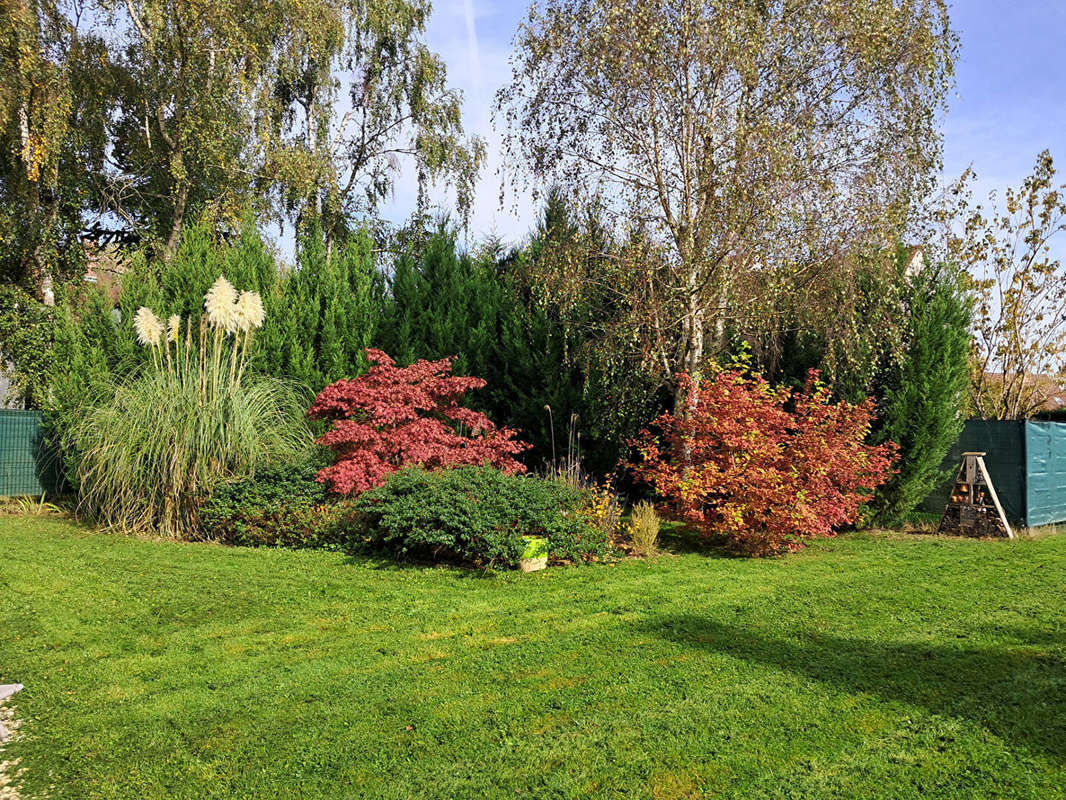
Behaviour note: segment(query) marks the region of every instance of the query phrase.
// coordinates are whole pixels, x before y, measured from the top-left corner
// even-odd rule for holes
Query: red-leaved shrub
[[[767,555],[800,548],[805,537],[831,536],[837,527],[853,522],[876,487],[892,476],[898,448],[893,442],[871,447],[864,443],[873,415],[873,400],[857,404],[830,404],[828,391],[817,383],[817,373],[812,371],[804,391],[795,393],[772,386],[761,376],[750,377],[737,370],[729,370],[697,385],[689,376],[681,376],[682,389],[690,401],[686,417],[664,414],[654,423],[658,436],[646,430],[633,443],[642,459],[632,467],[637,477],[651,484],[666,503],[668,510],[706,534],[725,534],[733,546],[752,555]]]
[[[396,367],[394,361],[381,350],[367,349],[370,371],[355,379],[338,381],[321,390],[307,414],[312,418],[332,421],[332,428],[316,441],[334,451],[336,463],[320,471],[317,480],[328,484],[332,491],[343,494],[358,493],[382,484],[387,475],[409,465],[430,468],[489,464],[511,474],[525,472],[525,467],[513,458],[530,446],[516,439],[516,432],[508,428],[497,429],[485,415],[458,404],[465,392],[485,386],[481,378],[450,375],[453,358],[436,361],[420,360],[405,368]]]

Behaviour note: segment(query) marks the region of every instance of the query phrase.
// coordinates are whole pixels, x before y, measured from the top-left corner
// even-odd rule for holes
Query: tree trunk
[[[187,180],[183,178],[180,182],[178,192],[174,199],[174,209],[171,228],[166,245],[166,254],[168,258],[173,255],[180,243],[190,188]]]
[[[686,282],[686,291],[678,365],[679,371],[687,373],[697,383],[702,376],[701,371],[704,350],[705,328],[705,317],[703,304],[700,297],[698,270],[693,265],[688,271]],[[681,387],[675,385],[675,416],[686,416],[699,400],[697,387],[688,397],[682,394]]]
[[[21,102],[18,111],[18,119],[21,149],[20,154],[28,187],[27,196],[29,208],[26,209],[34,239],[34,247],[27,264],[26,255],[23,256],[23,268],[35,286],[40,299],[45,306],[54,306],[55,300],[50,264],[52,260],[48,240],[54,233],[57,215],[57,207],[54,190],[46,212],[45,212],[40,183],[40,171],[35,164],[36,156],[30,136],[29,121],[29,110],[26,102]]]
[[[34,254],[34,267],[38,293],[42,302],[46,306],[55,306],[55,297],[53,285],[52,266],[55,262],[54,232],[57,225],[58,209],[54,195],[49,205],[45,223],[38,225],[37,236],[37,242]],[[39,196],[39,187],[37,187],[37,192]]]

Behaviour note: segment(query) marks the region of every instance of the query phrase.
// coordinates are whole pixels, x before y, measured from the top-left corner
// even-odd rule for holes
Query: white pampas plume
[[[149,308],[141,306],[136,313],[134,319],[134,327],[137,334],[139,343],[144,346],[155,346],[159,344],[164,332],[163,324]]]
[[[236,306],[236,315],[239,329],[244,332],[261,327],[265,318],[265,312],[261,298],[258,293],[249,291],[241,291]]]
[[[221,329],[227,333],[233,333],[237,328],[238,322],[236,314],[237,292],[224,276],[220,276],[206,293],[204,306],[210,325],[217,329]]]
[[[181,323],[181,319],[180,316],[175,314],[169,318],[168,323],[167,338],[169,342],[176,342],[179,336]]]

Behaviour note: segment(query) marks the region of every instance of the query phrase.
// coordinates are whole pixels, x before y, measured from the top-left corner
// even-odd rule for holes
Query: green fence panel
[[[1032,526],[1062,522],[1066,521],[1066,424],[1055,422],[1030,422],[1025,423],[1027,525]]]
[[[46,447],[43,436],[41,414],[35,411],[0,409],[0,496],[40,495],[46,493],[55,493],[61,488],[56,460]]]
[[[1025,423],[1020,421],[968,420],[961,435],[944,460],[942,467],[950,472],[950,477],[924,501],[920,510],[932,513],[940,513],[944,511],[964,452],[985,452],[985,462],[998,497],[1009,520],[1014,524],[1027,525],[1025,442]]]
[[[985,462],[1004,511],[1012,524],[1029,527],[1066,521],[1066,422],[970,420],[943,463],[943,467],[951,471],[951,478],[930,495],[919,509],[937,514],[943,511],[963,452],[976,451],[986,452]]]

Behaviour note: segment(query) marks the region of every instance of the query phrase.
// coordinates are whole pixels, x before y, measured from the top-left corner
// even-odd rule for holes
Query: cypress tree
[[[312,222],[300,237],[295,268],[266,300],[267,321],[260,336],[255,362],[256,368],[264,373],[286,377],[305,384],[316,392],[331,382],[356,376],[366,367],[364,350],[371,343],[380,310],[379,280],[369,235],[365,230],[355,231],[345,243],[328,254],[320,227]]]
[[[581,374],[566,362],[563,330],[518,291],[509,269],[490,254],[479,259],[457,249],[454,233],[441,228],[422,243],[418,255],[408,252],[397,257],[375,344],[403,365],[420,358],[433,359],[455,356],[455,372],[485,378],[487,386],[467,399],[471,406],[488,414],[496,424],[517,428],[535,448],[526,458],[533,465],[551,457],[551,432],[545,405],[552,405],[556,422],[567,420],[581,394]]]
[[[879,491],[877,522],[887,525],[897,525],[948,476],[941,468],[942,461],[962,430],[965,419],[965,398],[968,385],[971,309],[970,300],[955,277],[942,268],[916,276],[911,281],[907,305],[906,352],[884,397],[884,424],[880,432],[881,440],[895,440],[901,447],[899,474]]]

